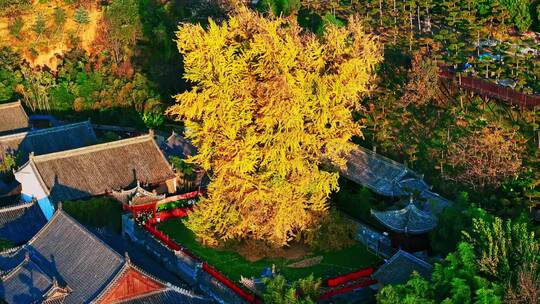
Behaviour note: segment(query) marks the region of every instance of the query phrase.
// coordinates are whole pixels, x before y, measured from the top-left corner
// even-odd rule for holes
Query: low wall
[[[122,218],[122,228],[124,236],[140,246],[160,262],[170,271],[175,274],[191,286],[197,286],[209,296],[219,303],[236,304],[241,304],[253,302],[245,300],[228,286],[216,278],[214,273],[210,274],[208,270],[213,269],[194,256],[188,251],[177,244],[171,241],[176,246],[174,250],[169,248],[160,240],[156,237],[160,232],[152,227],[148,231],[136,224],[132,219],[130,214],[124,214]]]

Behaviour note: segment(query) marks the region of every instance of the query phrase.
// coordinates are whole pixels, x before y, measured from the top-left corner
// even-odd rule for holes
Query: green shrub
[[[122,212],[120,204],[115,200],[107,197],[98,197],[87,200],[70,201],[63,203],[63,209],[69,214],[83,224],[94,227],[108,227],[119,233],[121,232],[121,214]]]
[[[264,284],[265,282],[266,288],[263,296],[264,303],[271,304],[285,304],[283,303],[292,304],[305,304],[316,303],[316,299],[320,296],[321,281],[312,275],[289,284],[284,276],[278,274],[276,277],[269,279],[265,279]]]

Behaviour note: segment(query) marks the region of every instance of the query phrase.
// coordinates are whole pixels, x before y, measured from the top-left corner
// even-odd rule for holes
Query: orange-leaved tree
[[[184,59],[185,71],[184,77],[195,85],[190,90],[176,96],[177,104],[168,109],[168,113],[185,122],[187,135],[198,148],[198,154],[190,160],[212,173],[207,196],[190,215],[188,225],[205,244],[214,245],[229,239],[262,240],[276,246],[283,246],[300,237],[302,232],[317,225],[320,218],[327,215],[327,201],[330,193],[338,188],[338,174],[321,169],[321,159],[326,158],[339,162],[351,137],[360,132],[360,126],[353,121],[351,113],[360,106],[360,99],[369,92],[374,81],[374,69],[382,57],[374,36],[365,33],[357,19],[351,18],[347,26],[342,28],[329,25],[323,37],[319,38],[301,29],[294,20],[275,17],[266,18],[241,6],[227,21],[217,24],[210,19],[208,28],[193,24],[182,24],[177,33],[177,45]]]

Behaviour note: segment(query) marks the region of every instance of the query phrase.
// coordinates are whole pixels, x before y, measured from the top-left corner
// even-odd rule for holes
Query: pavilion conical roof
[[[431,212],[423,210],[417,207],[411,196],[411,198],[406,207],[396,210],[376,211],[371,209],[371,214],[382,224],[389,229],[395,232],[410,234],[419,234],[426,233],[434,229],[437,225],[437,219]]]

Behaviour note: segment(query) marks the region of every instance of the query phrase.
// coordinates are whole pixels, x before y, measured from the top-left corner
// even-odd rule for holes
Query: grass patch
[[[122,225],[122,221],[121,217],[122,211],[120,204],[114,199],[105,197],[98,197],[87,200],[71,201],[64,202],[62,206],[67,213],[83,224],[94,227],[107,227],[112,229],[116,232],[121,233]]]
[[[265,258],[255,262],[251,262],[233,250],[219,249],[206,247],[198,243],[193,232],[186,227],[183,219],[172,219],[159,224],[158,229],[164,232],[177,242],[233,280],[238,281],[240,276],[249,277],[259,277],[263,272],[266,267],[270,267],[275,264],[279,273],[283,275],[289,280],[295,280],[306,277],[312,274],[316,277],[325,278],[347,273],[376,264],[381,260],[378,257],[367,251],[366,247],[359,243],[345,249],[331,252],[313,252],[299,259],[292,260],[283,258]],[[319,256],[322,256],[322,261],[318,264],[304,268],[291,268],[286,266],[292,263]]]

